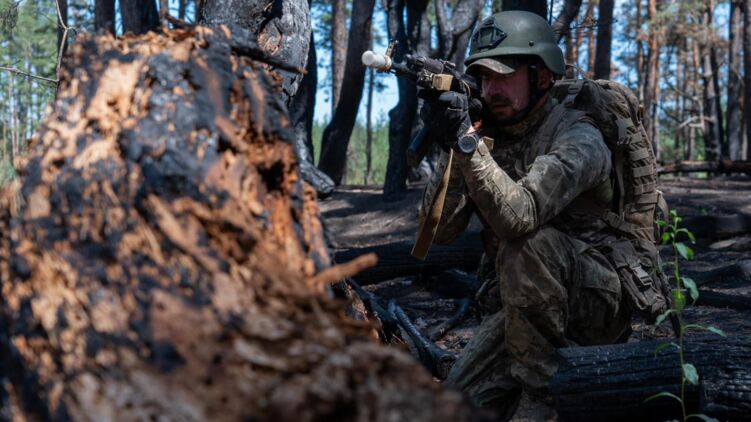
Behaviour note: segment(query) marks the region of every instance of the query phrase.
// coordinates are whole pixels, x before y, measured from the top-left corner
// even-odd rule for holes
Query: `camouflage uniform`
[[[535,395],[544,394],[547,382],[556,369],[555,349],[573,345],[588,345],[614,342],[629,328],[630,318],[626,306],[621,304],[621,285],[616,272],[596,247],[614,238],[611,229],[591,211],[611,204],[611,155],[599,130],[584,115],[570,116],[553,113],[554,99],[512,127],[483,129],[484,141],[471,156],[455,152],[447,195],[435,243],[449,243],[465,229],[475,211],[496,240],[486,242],[486,253],[494,256],[498,287],[485,292],[499,294],[503,309],[486,318],[452,369],[447,381],[467,393],[479,406],[509,410],[522,388]],[[421,218],[432,202],[447,156],[443,154],[441,168],[425,190]],[[493,272],[485,269],[480,276],[493,277]],[[541,139],[540,133],[553,133],[549,139]]]

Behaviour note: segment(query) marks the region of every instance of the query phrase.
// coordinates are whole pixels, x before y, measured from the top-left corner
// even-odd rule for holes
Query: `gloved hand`
[[[467,95],[451,91],[421,90],[417,95],[425,100],[420,115],[430,136],[446,150],[455,145],[460,137],[465,134],[472,124],[471,115],[478,113],[483,106],[478,99],[469,100]]]

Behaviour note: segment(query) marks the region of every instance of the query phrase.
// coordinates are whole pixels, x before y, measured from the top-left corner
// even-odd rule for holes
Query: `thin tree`
[[[652,141],[655,154],[658,160],[660,159],[660,153],[658,107],[660,92],[660,66],[659,68],[661,50],[663,39],[663,32],[662,23],[657,20],[657,13],[661,0],[648,0],[648,21],[649,27],[648,44],[647,65],[645,81],[645,89],[643,102],[646,113],[646,126],[647,132]]]
[[[333,116],[340,98],[345,68],[345,63],[348,45],[347,16],[347,0],[332,0],[331,31],[331,81],[332,87],[331,110],[331,115]]]
[[[341,183],[346,169],[346,158],[347,150],[356,119],[363,90],[365,75],[365,70],[360,61],[362,54],[370,44],[372,18],[375,0],[361,0],[353,2],[349,41],[347,47],[346,65],[342,85],[342,91],[349,94],[341,97],[330,123],[324,131],[321,143],[321,153],[318,167],[332,179],[337,185]]]
[[[743,136],[741,114],[741,97],[740,93],[741,81],[741,59],[743,46],[742,44],[743,30],[742,1],[734,0],[730,4],[729,33],[728,65],[727,88],[727,134],[728,158],[732,160],[742,160]]]
[[[155,0],[129,0],[127,1],[120,1],[120,9],[124,33],[130,32],[137,35],[142,34],[155,29],[159,27],[159,16]]]
[[[582,0],[565,0],[563,9],[552,25],[553,29],[556,34],[558,43],[565,38],[565,60],[568,65],[575,66],[578,61],[578,47],[574,41],[574,32],[571,28],[571,25],[575,20],[579,13],[582,4]],[[567,78],[573,78],[575,71],[573,67],[567,71]]]
[[[595,58],[594,73],[594,79],[610,79],[611,61],[613,16],[614,0],[600,0],[599,9],[596,52]]]
[[[95,0],[95,30],[99,31],[103,31],[115,35],[115,0]]]
[[[722,137],[722,114],[719,108],[717,85],[715,78],[716,66],[716,59],[713,60],[714,53],[713,26],[714,0],[709,0],[704,9],[701,22],[703,27],[703,34],[701,43],[701,47],[703,51],[702,58],[702,70],[703,92],[704,109],[707,113],[704,120],[705,126],[705,158],[708,160],[716,160],[720,158],[720,145]]]

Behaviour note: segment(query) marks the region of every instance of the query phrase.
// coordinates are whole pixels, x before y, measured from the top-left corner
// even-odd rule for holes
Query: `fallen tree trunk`
[[[741,235],[751,233],[751,215],[743,214],[731,214],[727,215],[687,216],[683,218],[682,225],[694,233],[698,239],[722,239]]]
[[[648,397],[661,392],[668,392],[679,396],[681,375],[678,352],[675,348],[670,347],[656,355],[655,349],[660,342],[653,341],[604,346],[560,349],[561,365],[550,383],[560,420],[571,421],[662,421],[670,419],[681,419],[679,406],[675,400],[663,397],[645,402]],[[686,401],[688,413],[702,413],[723,420],[748,420],[751,412],[751,361],[748,357],[751,353],[751,339],[743,337],[737,338],[714,337],[687,340],[685,344],[685,362],[691,363],[698,369],[699,386],[687,386]]]
[[[415,361],[402,352],[375,344],[372,324],[345,317],[346,302],[331,299],[327,283],[350,275],[358,265],[330,268],[313,189],[301,183],[288,116],[278,96],[280,88],[250,57],[265,57],[242,30],[198,28],[119,39],[82,35],[70,49],[54,109],[43,122],[26,157],[18,165],[19,180],[4,191],[0,217],[0,367],[4,371],[0,399],[7,402],[2,415],[14,420],[304,420],[347,419],[467,419],[467,412],[458,394],[443,391]]]
[[[471,271],[476,269],[483,251],[480,237],[478,232],[469,232],[462,235],[450,245],[433,245],[424,261],[414,258],[410,253],[414,244],[412,241],[401,241],[381,245],[359,248],[345,249],[334,251],[334,262],[343,262],[368,253],[375,253],[378,257],[378,262],[374,267],[367,269],[353,277],[358,283],[366,285],[401,277],[425,276],[456,268]]]
[[[751,173],[751,161],[742,161],[720,160],[718,161],[680,161],[672,163],[668,163],[658,167],[658,173],[663,174],[685,172],[702,172],[725,173]]]

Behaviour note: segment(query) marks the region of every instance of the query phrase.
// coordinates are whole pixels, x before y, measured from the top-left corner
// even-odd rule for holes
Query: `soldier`
[[[451,370],[447,382],[464,391],[480,407],[493,409],[508,417],[515,411],[522,393],[553,419],[554,411],[547,406],[547,383],[556,370],[555,350],[562,347],[613,343],[630,333],[630,311],[623,301],[620,276],[598,247],[618,238],[617,232],[598,215],[612,204],[613,192],[611,153],[593,119],[557,105],[548,93],[557,78],[565,74],[564,58],[550,26],[543,18],[529,12],[511,11],[496,14],[485,20],[472,37],[466,71],[481,81],[482,103],[455,92],[420,92],[426,103],[420,113],[430,134],[444,149],[438,171],[425,190],[420,216],[424,220],[434,202],[443,171],[450,164],[450,178],[434,242],[448,244],[467,227],[472,215],[476,213],[484,225],[483,238],[485,253],[478,276],[485,282],[478,299],[485,303],[500,302],[493,313],[487,316]],[[470,116],[481,106],[481,124],[474,124]]]

